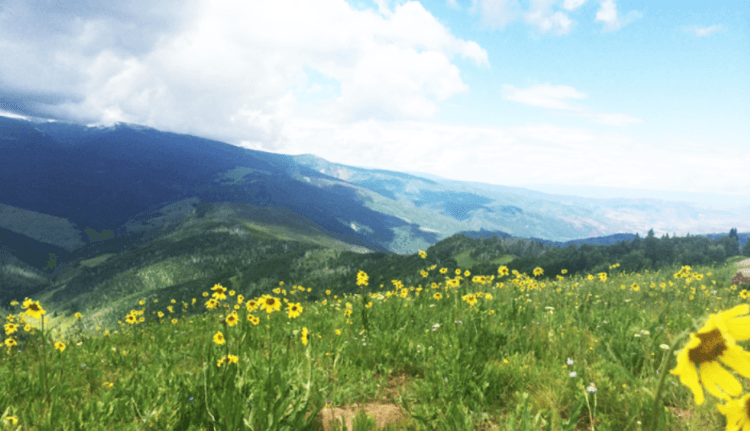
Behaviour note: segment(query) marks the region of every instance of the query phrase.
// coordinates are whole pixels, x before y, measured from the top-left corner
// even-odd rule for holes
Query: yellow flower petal
[[[735,344],[731,344],[719,357],[721,361],[744,377],[749,378],[750,380],[750,354]]]
[[[700,344],[700,340],[692,334],[690,336],[691,339],[682,351],[678,354],[677,365],[674,369],[670,370],[670,373],[679,376],[681,383],[689,388],[693,393],[696,405],[702,405],[704,401],[704,396],[702,388],[695,365],[689,361],[688,355],[689,349],[693,348]]]
[[[727,323],[727,330],[730,336],[736,340],[741,341],[750,340],[750,316],[745,316],[747,317],[736,318]]]
[[[739,381],[716,361],[700,363],[700,374],[704,385],[709,393],[720,399],[729,400],[730,396],[735,397],[739,396],[742,391],[742,387]]]
[[[750,393],[741,398],[728,401],[726,405],[717,404],[717,409],[727,417],[727,431],[745,431],[750,430]]]
[[[742,341],[750,339],[750,316],[740,316],[750,314],[750,304],[741,304],[729,310],[721,312],[716,315],[716,320],[717,326],[735,340]]]

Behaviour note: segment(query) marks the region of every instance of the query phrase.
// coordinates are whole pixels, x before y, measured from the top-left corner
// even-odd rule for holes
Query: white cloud
[[[521,9],[517,0],[474,0],[474,4],[471,11],[479,11],[482,25],[490,28],[502,30],[506,25],[518,19],[521,15]]]
[[[21,115],[16,114],[0,109],[0,116],[12,118],[17,119],[29,120],[29,118]]]
[[[485,27],[502,30],[507,25],[522,17],[527,24],[536,28],[538,32],[544,34],[552,30],[558,35],[569,34],[574,23],[565,13],[559,11],[553,12],[552,7],[558,0],[531,0],[529,10],[522,12],[519,2],[515,0],[474,0],[474,4],[469,11],[473,13],[479,12],[481,16],[481,24]]]
[[[556,3],[556,0],[531,0],[529,11],[523,14],[526,23],[535,27],[540,33],[544,34],[553,29],[556,34],[561,35],[570,33],[573,25],[573,21],[569,19],[565,13],[559,11],[551,13],[552,6]]]
[[[704,37],[709,35],[714,32],[722,29],[722,25],[712,25],[714,26],[706,27],[693,27],[687,30],[693,32],[694,32],[695,35],[699,37]]]
[[[586,1],[587,0],[564,0],[563,7],[563,8],[567,10],[572,11],[578,8],[583,5]]]
[[[0,64],[1,89],[0,97],[15,104],[17,110],[30,115],[53,116],[52,107],[67,103],[71,104],[80,103],[86,96],[83,88],[89,78],[83,70],[93,58],[106,51],[122,58],[145,55],[163,36],[179,30],[181,23],[193,15],[195,1],[187,0],[174,7],[174,0],[136,0],[125,2],[50,2],[43,0],[29,0],[21,2],[4,2],[0,12],[0,57],[4,59]]]
[[[535,106],[550,109],[568,111],[568,115],[576,116],[597,123],[616,126],[625,126],[630,124],[643,122],[639,119],[625,114],[613,113],[602,113],[590,112],[583,107],[566,103],[563,99],[570,98],[579,99],[588,98],[587,94],[579,91],[572,87],[563,85],[554,86],[547,84],[535,85],[525,89],[520,89],[508,84],[502,86],[503,92],[503,99],[520,103],[531,106]]]
[[[456,0],[446,0],[446,4],[451,8],[454,9],[459,10],[462,8],[458,4]]]
[[[378,12],[386,17],[388,17],[392,16],[392,11],[389,9],[388,4],[388,0],[373,0],[375,4],[376,4],[378,8]]]
[[[518,89],[511,85],[503,85],[503,99],[522,103],[527,105],[543,107],[551,109],[572,110],[580,109],[566,103],[560,99],[571,98],[580,99],[588,97],[586,94],[578,91],[572,87],[563,85],[555,86],[546,84],[536,85],[526,89]]]
[[[610,31],[615,31],[626,25],[634,20],[642,17],[641,13],[635,10],[628,13],[625,18],[622,19],[618,18],[617,6],[614,0],[602,0],[600,4],[600,8],[597,12],[595,21],[600,21],[604,23],[603,31],[607,32]]]
[[[597,12],[596,17],[596,21],[600,21],[604,22],[605,26],[605,30],[615,30],[620,27],[617,16],[617,9],[614,0],[603,0],[600,5],[600,8]]]
[[[152,31],[148,39],[127,47],[124,41],[133,34],[131,23],[147,19],[148,13],[136,9],[112,12],[103,7],[95,15],[77,14],[75,10],[65,11],[75,25],[49,37],[65,36],[62,43],[46,46],[29,33],[15,32],[0,49],[0,56],[15,60],[0,63],[0,75],[28,105],[26,109],[58,118],[89,123],[126,121],[234,142],[242,140],[264,142],[268,149],[280,147],[285,123],[295,116],[296,95],[316,90],[304,72],[305,66],[316,70],[341,85],[340,97],[326,100],[319,110],[327,112],[330,121],[343,122],[375,118],[383,120],[428,118],[438,110],[438,103],[468,90],[451,59],[458,54],[480,66],[489,66],[487,52],[475,42],[458,39],[417,2],[407,2],[389,10],[385,0],[378,4],[381,15],[370,9],[356,11],[343,0],[250,2],[229,0],[191,2],[190,14],[182,14],[179,25],[165,18],[167,32]],[[30,106],[31,94],[40,95],[37,105]],[[157,11],[165,9],[166,1],[156,3]],[[5,9],[0,24],[11,19]],[[18,57],[19,50],[33,54]],[[4,29],[0,35],[8,35],[10,30]]]

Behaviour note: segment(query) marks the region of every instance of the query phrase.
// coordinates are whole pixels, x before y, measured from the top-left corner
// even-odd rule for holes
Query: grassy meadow
[[[542,282],[543,267],[528,275],[501,266],[492,274],[472,274],[465,269],[425,265],[419,274],[421,282],[411,286],[394,279],[389,285],[371,285],[364,271],[351,281],[360,293],[339,295],[321,286],[298,286],[294,280],[278,280],[278,287],[257,298],[218,284],[208,285],[190,301],[139,300],[114,328],[83,331],[83,322],[92,316],[78,315],[67,330],[44,328],[45,304],[29,300],[14,305],[4,320],[4,344],[0,350],[0,430],[331,430],[350,426],[357,430],[685,430],[750,429],[732,428],[716,405],[725,402],[710,395],[698,406],[692,391],[668,370],[675,369],[677,355],[708,316],[748,302],[748,291],[730,283],[738,257],[719,267],[670,267],[655,272],[625,273],[615,263],[605,272],[573,277],[564,272]],[[737,349],[747,344],[737,335],[738,344],[720,338],[720,347]],[[743,335],[727,316],[718,327]],[[750,392],[749,380],[740,378],[741,394]],[[728,417],[749,420],[735,409]]]

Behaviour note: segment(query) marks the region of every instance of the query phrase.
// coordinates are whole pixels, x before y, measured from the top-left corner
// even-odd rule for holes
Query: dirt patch
[[[409,381],[409,376],[404,373],[402,374],[390,376],[388,380],[385,392],[389,397],[394,398],[400,395]]]
[[[735,266],[737,267],[738,271],[742,272],[744,276],[750,276],[750,259],[746,259],[736,263]]]
[[[357,404],[341,408],[335,407],[326,407],[321,412],[323,431],[329,431],[333,430],[333,421],[339,421],[343,420],[347,431],[353,429],[352,422],[353,418],[359,411],[363,409],[365,413],[373,418],[378,429],[382,429],[389,425],[397,425],[402,424],[407,420],[407,416],[394,404],[385,404],[369,403],[367,404]]]

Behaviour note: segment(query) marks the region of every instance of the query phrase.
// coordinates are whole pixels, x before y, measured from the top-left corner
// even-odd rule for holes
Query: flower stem
[[[49,393],[47,376],[46,361],[46,355],[44,325],[44,317],[40,315],[41,325],[42,349],[42,357],[43,371],[45,390],[46,399],[49,403],[50,394]]]
[[[659,372],[660,376],[654,398],[651,415],[651,431],[657,431],[659,424],[658,415],[661,407],[660,400],[667,372],[666,372],[671,359],[679,341],[690,332],[690,329],[684,331],[676,337],[664,358]]]

